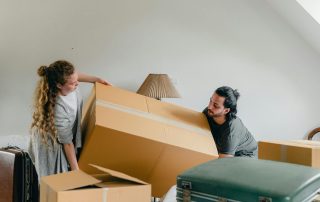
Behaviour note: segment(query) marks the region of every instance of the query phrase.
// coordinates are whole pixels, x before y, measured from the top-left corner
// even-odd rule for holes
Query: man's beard
[[[221,113],[223,112],[216,114],[211,111],[209,109],[208,112],[209,117],[216,118],[224,116],[225,115]]]

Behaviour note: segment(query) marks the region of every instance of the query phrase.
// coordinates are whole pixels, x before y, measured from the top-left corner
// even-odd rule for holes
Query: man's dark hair
[[[227,114],[226,116],[227,120],[231,120],[235,118],[236,118],[237,110],[237,101],[240,95],[238,91],[235,89],[234,91],[231,87],[225,86],[224,86],[217,88],[215,92],[216,94],[225,98],[224,105],[225,108],[229,108],[230,110]]]

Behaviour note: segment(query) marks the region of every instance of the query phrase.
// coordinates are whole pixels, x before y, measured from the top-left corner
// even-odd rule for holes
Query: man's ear
[[[230,108],[225,108],[224,110],[224,114],[228,114],[230,112]]]

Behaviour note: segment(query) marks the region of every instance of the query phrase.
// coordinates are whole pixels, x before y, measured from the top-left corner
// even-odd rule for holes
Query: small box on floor
[[[258,155],[259,159],[262,159],[278,161],[304,165],[313,167],[320,168],[320,142],[305,140],[279,140],[275,141],[260,141],[258,144]]]
[[[116,171],[93,165],[91,165],[104,174],[90,175],[80,170],[42,177],[40,187],[40,201],[45,202],[80,202],[78,201],[87,202],[106,202],[104,201],[113,202],[150,202],[151,196],[151,185],[140,180]]]

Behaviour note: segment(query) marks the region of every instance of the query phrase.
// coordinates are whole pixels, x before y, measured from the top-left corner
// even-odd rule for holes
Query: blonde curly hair
[[[58,95],[59,91],[58,84],[64,85],[69,77],[69,76],[73,74],[75,70],[73,65],[69,61],[59,60],[55,62],[48,66],[42,66],[38,68],[37,72],[40,77],[40,79],[37,84],[34,95],[34,110],[32,118],[31,130],[31,134],[35,134],[39,135],[44,142],[47,143],[49,137],[55,144],[57,139],[57,131],[55,127],[54,119],[55,115],[55,110],[56,99]]]

